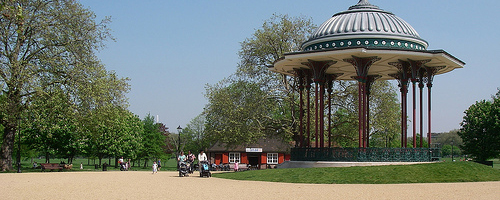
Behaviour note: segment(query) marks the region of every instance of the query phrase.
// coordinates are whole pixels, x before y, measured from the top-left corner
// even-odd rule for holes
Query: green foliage
[[[145,117],[142,122],[144,130],[141,135],[142,141],[141,140],[142,147],[139,152],[139,158],[146,159],[144,160],[154,159],[158,158],[165,157],[165,150],[164,150],[166,138],[167,137],[160,129],[160,124],[156,123],[153,116],[149,114]]]
[[[371,131],[370,140],[370,147],[395,147],[400,146],[401,118],[401,112],[397,97],[397,89],[388,81],[375,81],[371,87],[370,100],[370,125]]]
[[[465,115],[461,124],[462,127],[458,133],[458,135],[463,139],[463,144],[461,147],[465,154],[469,154],[478,160],[483,161],[493,158],[498,158],[500,154],[500,89],[491,101],[482,100],[477,102],[469,107],[465,112]]]
[[[453,142],[453,145],[457,146],[461,146],[463,144],[463,140],[462,139],[458,134],[459,130],[451,130],[451,131],[443,133],[435,134],[436,135],[436,139],[431,143],[442,145],[451,145]]]
[[[89,103],[89,101],[99,102],[101,106],[105,102],[117,105],[123,105],[125,101],[123,93],[129,89],[125,79],[119,79],[112,73],[107,72],[93,53],[102,47],[104,41],[111,38],[107,26],[109,17],[100,22],[95,21],[95,14],[74,0],[22,0],[20,1],[3,1],[0,10],[0,63],[0,95],[6,97],[5,101],[0,101],[0,122],[5,128],[3,142],[0,151],[0,164],[3,171],[12,169],[12,159],[13,139],[19,127],[19,121],[26,121],[22,115],[31,107],[30,103],[54,88],[59,88],[71,98],[72,104],[84,107],[88,110],[95,108],[96,103]],[[85,117],[89,111],[79,113]],[[117,85],[124,86],[116,89]]]
[[[265,121],[270,118],[270,110],[273,110],[273,102],[266,97],[268,97],[265,92],[261,90],[258,84],[242,81],[238,81],[232,83],[226,87],[209,88],[207,95],[209,102],[205,109],[207,124],[206,130],[207,136],[212,141],[218,141],[226,144],[235,145],[251,143],[264,136],[268,123]]]
[[[270,87],[280,85],[280,75],[267,69],[267,65],[272,65],[276,60],[282,57],[286,53],[301,50],[301,44],[306,41],[308,36],[312,34],[316,27],[312,22],[312,20],[304,17],[291,17],[287,15],[282,15],[274,14],[271,18],[265,21],[261,27],[254,32],[251,38],[248,38],[241,42],[241,48],[239,52],[240,60],[241,60],[236,74],[240,77],[244,77],[249,79],[253,79],[255,83],[260,83],[263,85],[267,85]]]
[[[378,166],[362,167],[343,167],[321,168],[302,168],[280,169],[256,170],[247,171],[239,173],[225,173],[213,174],[213,177],[241,180],[299,183],[324,184],[389,184],[412,183],[431,183],[454,182],[471,182],[494,181],[500,181],[500,170],[494,169],[490,167],[472,162],[445,162],[438,163],[407,165]]]
[[[203,114],[198,115],[198,116],[191,120],[189,124],[187,124],[186,128],[183,129],[181,137],[182,137],[181,141],[185,144],[183,149],[185,152],[190,151],[194,153],[195,154],[201,150],[205,150],[210,147],[210,140],[206,137],[205,132],[206,134],[205,127],[205,115]]]
[[[453,156],[460,156],[462,155],[462,151],[457,147],[459,146],[453,145],[454,146],[450,145],[446,144],[447,145],[442,146],[441,151],[443,157],[448,156],[452,157],[451,156],[453,152]]]

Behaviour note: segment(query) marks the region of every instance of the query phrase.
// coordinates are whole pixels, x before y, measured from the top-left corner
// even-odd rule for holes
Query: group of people
[[[161,168],[161,159],[158,159],[158,161],[153,162],[152,168],[153,170],[153,174],[157,173]]]
[[[189,168],[190,173],[193,173],[193,164],[196,159],[198,159],[199,163],[203,161],[207,161],[208,159],[206,155],[203,150],[201,150],[197,157],[189,151],[187,155],[186,154],[185,156],[183,151],[180,152],[180,154],[177,159],[178,163],[189,163],[190,169]],[[158,161],[153,162],[152,168],[153,172],[153,174],[157,173],[161,168],[161,159],[158,159]],[[201,165],[199,165],[199,171],[201,171]]]
[[[128,170],[130,167],[130,163],[131,159],[127,159],[129,160],[126,162],[124,161],[123,157],[120,157],[120,159],[118,159],[118,163],[120,166],[120,170],[123,171],[128,171]],[[83,167],[82,165],[81,167]]]
[[[188,155],[186,156],[182,150],[180,153],[180,154],[177,159],[179,163],[189,163],[189,165],[190,169],[189,170],[191,174],[194,170],[193,169],[193,164],[196,159],[195,155],[190,152],[192,151],[188,151]],[[199,163],[200,163],[204,161],[207,161],[208,159],[206,155],[202,149],[197,156],[198,162]],[[198,167],[199,167],[199,171],[201,171],[201,164],[199,164]]]

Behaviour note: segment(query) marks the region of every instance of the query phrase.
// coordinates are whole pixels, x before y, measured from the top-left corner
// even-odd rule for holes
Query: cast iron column
[[[366,134],[366,147],[369,147],[370,141],[370,100],[371,88],[376,80],[382,76],[379,75],[370,75],[367,77],[366,90],[367,88],[366,95],[366,105],[367,109],[366,116],[366,130],[365,128]]]
[[[398,73],[396,74],[390,74],[390,76],[392,76],[398,80],[401,94],[401,104],[402,109],[401,116],[401,148],[406,148],[407,146],[407,105],[408,79],[410,76],[410,66],[409,62],[402,60],[397,61],[399,62],[395,62],[387,63],[394,66],[398,68]]]
[[[419,88],[420,108],[420,132],[421,136],[420,139],[420,143],[419,147],[422,148],[423,146],[423,96],[424,80],[423,76],[424,77],[426,73],[426,71],[424,67],[421,67],[419,71],[419,85],[418,83]],[[428,148],[430,148],[430,144],[428,144]]]
[[[324,86],[326,75],[326,70],[332,65],[336,63],[336,61],[330,61],[332,60],[324,61],[320,61],[308,60],[308,62],[301,63],[304,65],[309,67],[312,71],[315,84],[315,108],[316,112],[315,125],[315,138],[316,136],[315,143],[316,147],[324,148]],[[319,146],[318,142],[320,142]]]
[[[311,138],[310,135],[310,93],[311,85],[312,83],[310,74],[307,74],[306,76],[306,80],[307,86],[306,84],[307,100],[307,119],[306,126],[307,136],[306,145],[307,147],[311,147],[310,142]]]
[[[357,73],[357,77],[352,77],[358,81],[358,105],[359,137],[359,148],[366,148],[366,116],[367,112],[366,101],[366,83],[369,69],[371,65],[375,62],[380,60],[381,58],[375,56],[373,57],[360,57],[352,56],[352,58],[344,59],[342,60],[351,64],[355,67]]]
[[[445,66],[434,67],[430,67],[424,66],[426,70],[427,78],[428,97],[428,138],[429,148],[431,144],[431,89],[434,76],[439,70],[445,67]]]
[[[417,148],[416,139],[417,141],[416,134],[416,84],[420,69],[423,65],[424,64],[430,61],[430,59],[426,60],[419,60],[417,61],[409,59],[408,60],[411,66],[411,76],[412,88],[413,108],[413,134],[413,148]]]

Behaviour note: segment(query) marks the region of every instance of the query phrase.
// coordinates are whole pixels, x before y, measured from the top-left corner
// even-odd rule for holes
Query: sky
[[[96,53],[107,69],[115,71],[118,76],[130,78],[131,91],[126,95],[129,99],[129,110],[142,119],[149,113],[173,131],[179,126],[184,127],[194,118],[202,113],[204,107],[208,102],[204,95],[206,85],[213,85],[235,72],[239,59],[240,42],[248,38],[268,19],[274,14],[286,14],[293,17],[302,16],[309,18],[318,26],[338,12],[345,11],[359,0],[324,0],[308,1],[286,0],[257,0],[245,1],[223,0],[79,0],[82,5],[95,13],[98,21],[109,15],[112,20],[110,25],[115,41],[107,41],[105,48]],[[401,18],[410,24],[429,45],[428,50],[442,49],[466,63],[465,67],[435,77],[432,89],[432,132],[445,132],[459,128],[465,111],[478,100],[490,100],[500,86],[500,64],[496,63],[500,55],[500,41],[498,37],[500,28],[500,1],[492,0],[475,1],[463,0],[446,1],[426,0],[413,1],[405,0],[370,0],[370,3]]]

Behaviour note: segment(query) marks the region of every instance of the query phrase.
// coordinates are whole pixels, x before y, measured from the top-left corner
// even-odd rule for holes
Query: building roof
[[[360,0],[356,5],[352,6],[346,11],[337,13],[323,23],[301,47],[306,51],[311,51],[321,49],[349,47],[376,47],[417,50],[425,50],[429,44],[420,37],[416,30],[407,22],[390,12],[382,10],[377,6],[371,4],[366,0]]]
[[[372,64],[368,75],[376,75],[381,77],[377,80],[391,80],[395,78],[390,75],[397,73],[399,69],[388,64],[392,62],[398,62],[398,60],[405,60],[409,59],[416,60],[430,60],[425,66],[439,69],[436,73],[436,75],[447,73],[455,69],[464,67],[465,63],[443,50],[426,50],[420,51],[389,48],[381,48],[360,47],[356,48],[348,48],[326,49],[320,50],[288,53],[282,58],[276,61],[273,66],[269,66],[269,70],[295,77],[295,69],[302,69],[307,67],[303,63],[309,60],[315,60],[320,61],[329,60],[337,61],[326,70],[326,74],[338,74],[337,80],[352,80],[357,73],[354,67],[349,63],[344,61],[344,59],[352,58],[352,56],[365,57],[378,56],[380,60]]]

